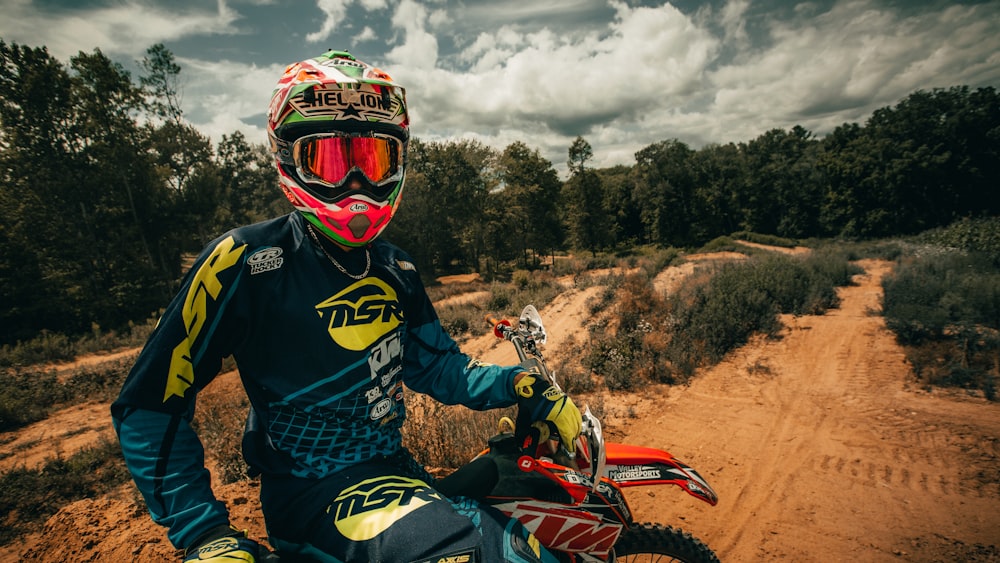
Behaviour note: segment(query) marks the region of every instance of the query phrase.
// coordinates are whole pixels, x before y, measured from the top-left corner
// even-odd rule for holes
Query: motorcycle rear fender
[[[654,485],[677,485],[689,494],[714,506],[718,501],[718,495],[698,472],[672,456],[669,452],[653,448],[615,443],[605,443],[607,462],[604,476],[618,483],[620,487],[628,487]]]

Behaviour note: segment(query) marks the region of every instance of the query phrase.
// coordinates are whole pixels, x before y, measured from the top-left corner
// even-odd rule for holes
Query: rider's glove
[[[246,533],[227,526],[220,526],[207,533],[186,550],[185,554],[184,563],[198,562],[221,563],[256,563],[260,556],[260,547],[258,543],[246,537]]]
[[[581,431],[581,413],[569,397],[561,390],[535,371],[522,372],[515,377],[514,388],[518,397],[519,417],[526,417],[530,420],[542,422],[541,427],[542,432],[541,441],[547,440],[549,429],[553,429],[558,433],[565,448],[572,454],[575,450],[575,442]]]

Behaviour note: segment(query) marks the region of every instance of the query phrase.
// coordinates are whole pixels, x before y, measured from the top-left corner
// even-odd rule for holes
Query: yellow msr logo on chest
[[[403,323],[403,315],[394,289],[379,278],[366,278],[355,283],[315,307],[320,318],[329,319],[328,326],[329,335],[340,346],[348,350],[357,351],[366,349]]]

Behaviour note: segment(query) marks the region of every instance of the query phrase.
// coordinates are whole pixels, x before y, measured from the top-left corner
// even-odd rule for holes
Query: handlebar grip
[[[506,339],[506,334],[512,330],[512,326],[511,322],[505,319],[498,320],[491,316],[487,316],[486,320],[490,323],[493,328],[494,335],[498,338],[502,339]]]

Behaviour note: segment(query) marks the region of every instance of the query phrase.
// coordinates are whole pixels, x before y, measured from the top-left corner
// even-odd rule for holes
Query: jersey
[[[401,427],[406,419],[403,385],[446,404],[462,404],[479,411],[516,404],[512,381],[519,368],[482,364],[467,357],[442,328],[411,258],[399,248],[381,239],[349,253],[333,246],[321,248],[309,236],[303,216],[297,213],[230,231],[208,245],[183,280],[180,291],[164,312],[112,406],[112,417],[128,466],[155,521],[168,527],[168,537],[175,546],[187,547],[206,529],[229,522],[226,509],[212,494],[202,446],[191,426],[196,394],[217,375],[224,357],[234,357],[251,406],[243,442],[245,458],[254,472],[318,479],[377,457],[395,455],[401,448]],[[357,280],[334,266],[334,259],[349,273],[369,272]]]

